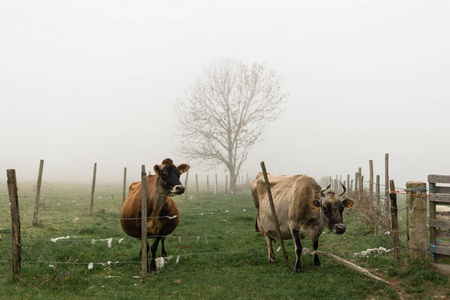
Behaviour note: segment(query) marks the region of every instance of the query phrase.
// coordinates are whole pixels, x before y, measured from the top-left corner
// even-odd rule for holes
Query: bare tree
[[[178,116],[177,127],[182,142],[179,152],[190,159],[205,162],[210,166],[226,165],[230,175],[230,191],[235,191],[235,186],[242,164],[246,160],[250,148],[261,139],[264,131],[270,123],[279,117],[282,111],[281,104],[285,95],[281,95],[280,88],[281,77],[277,76],[275,72],[266,70],[265,65],[256,63],[248,66],[239,61],[228,59],[223,59],[206,67],[202,78],[197,79],[194,85],[187,89],[185,98],[177,100],[176,111]]]

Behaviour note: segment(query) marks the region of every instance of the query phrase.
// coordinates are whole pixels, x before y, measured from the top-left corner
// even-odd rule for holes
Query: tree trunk
[[[230,193],[234,193],[236,189],[236,180],[237,178],[235,173],[234,170],[230,170]]]

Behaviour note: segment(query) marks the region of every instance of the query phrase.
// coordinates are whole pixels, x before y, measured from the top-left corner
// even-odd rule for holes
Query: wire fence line
[[[87,197],[78,197],[74,199],[69,193],[74,191],[68,190],[67,195],[63,195],[66,199],[59,201],[52,193],[48,194],[51,199],[47,199],[47,195],[44,194],[44,198],[47,203],[44,209],[40,209],[40,222],[50,221],[52,226],[58,221],[70,221],[74,222],[88,220],[117,221],[118,224],[121,218],[108,215],[102,216],[98,214],[90,216],[85,216],[79,215],[67,216],[67,213],[73,213],[69,207],[84,205],[88,207]],[[88,237],[82,238],[69,234],[67,239],[49,238],[39,238],[33,237],[32,230],[28,235],[27,232],[31,227],[32,211],[32,203],[36,197],[29,196],[25,194],[19,198],[26,203],[20,212],[22,225],[30,223],[30,227],[22,226],[23,236],[21,242],[24,248],[32,247],[37,243],[42,242],[57,243],[61,242],[68,243],[81,243],[81,247],[87,243],[91,244],[104,242],[108,243],[109,248],[111,243],[130,242],[137,239],[126,236],[118,236],[103,238],[94,238]],[[199,241],[204,239],[217,238],[225,235],[238,234],[254,232],[254,227],[246,229],[240,229],[222,230],[218,232],[200,232],[192,235],[192,233],[166,236],[171,242],[195,241]],[[222,216],[224,215],[245,216],[248,209],[231,209],[183,213],[179,215],[169,216],[161,216],[161,218],[196,217]],[[26,258],[26,254],[22,264],[63,264],[67,265],[88,264],[96,264],[103,265],[106,263],[98,262],[85,262],[59,261],[51,259],[37,260],[31,260]],[[189,253],[181,253],[176,255],[179,257],[184,257],[204,255],[224,255],[236,253],[250,253],[263,250],[233,251],[231,248],[230,251]],[[100,196],[96,196],[96,199],[106,199],[108,196],[116,201],[101,202],[100,207],[112,205],[120,208],[122,201],[121,196],[116,194],[112,195],[106,193]],[[6,218],[10,221],[12,216],[8,215],[0,215],[0,227],[3,227],[1,219]],[[141,263],[138,261],[117,261],[117,263]],[[12,234],[5,231],[2,238],[5,239]],[[4,260],[0,263],[12,264],[12,260]],[[53,215],[65,213],[63,217]],[[132,220],[139,220],[142,218],[128,218]],[[9,204],[5,204],[3,208],[9,208]],[[121,213],[119,208],[115,213]],[[59,209],[64,207],[63,206],[70,209]],[[158,218],[156,217],[150,217],[147,219]],[[4,228],[0,228],[1,234]],[[79,214],[83,214],[82,210]]]
[[[82,262],[72,261],[74,262],[66,261],[65,262],[59,261],[46,261],[41,260],[37,261],[23,261],[22,264],[46,264],[51,267],[55,267],[52,265],[69,265],[88,266],[89,269],[94,265],[108,266],[116,264],[141,264],[141,261],[120,261],[96,262],[92,261],[86,262]],[[204,252],[184,254],[180,254],[170,255],[169,257],[163,258],[162,257],[157,259],[163,259],[166,261],[172,260],[175,255],[176,259],[176,263],[178,263],[180,259],[192,257],[196,256],[219,255],[242,254],[249,254],[263,252],[267,251],[267,248],[263,249],[257,249],[238,251],[226,251]],[[10,264],[11,261],[0,260],[0,264]]]
[[[71,240],[69,236],[51,239],[47,238],[26,238],[22,239],[22,244],[25,246],[31,242],[40,241],[58,242],[87,243],[93,244],[99,242],[108,242],[108,247],[111,247],[111,242],[115,240],[116,242],[120,243],[124,241],[132,241],[137,239],[128,236],[126,237],[92,238],[86,238],[80,239],[74,235]],[[142,261],[117,261],[113,262],[109,261],[107,263],[103,262],[87,261],[89,262],[69,261],[41,260],[25,260],[21,262],[24,264],[38,264],[61,265],[85,265],[83,266],[101,265],[105,266],[115,264],[140,264]],[[204,238],[219,237],[225,234],[234,234],[242,232],[254,232],[254,228],[250,229],[228,230],[208,234],[204,233],[196,235],[173,235],[165,236],[172,242],[176,241],[181,242],[186,239],[199,241],[199,240]],[[264,249],[254,249],[242,251],[222,251],[174,254],[176,255],[178,264],[179,258],[185,258],[204,255],[222,255],[263,252],[268,250],[266,248],[260,247]],[[0,263],[5,264],[11,264],[13,260],[2,260]],[[162,236],[150,236],[153,237],[164,237]]]
[[[207,212],[189,213],[180,213],[179,215],[167,216],[148,216],[147,219],[173,219],[178,217],[193,216],[208,216],[232,213],[237,211],[231,210],[226,210],[222,211],[211,211]],[[44,220],[58,220],[58,219],[66,221],[70,219],[74,221],[74,222],[85,219],[90,219],[97,218],[97,216],[70,216],[58,217],[46,216],[41,219]],[[102,219],[107,220],[141,220],[141,217],[133,218],[111,217],[102,217]],[[253,207],[249,210],[252,212],[256,212],[256,208]],[[243,209],[236,212],[247,212],[247,209]],[[5,217],[10,217],[10,215],[0,215],[0,218]],[[59,210],[58,213],[63,213],[64,211]],[[23,217],[22,217],[22,219],[28,219]]]
[[[204,234],[188,236],[178,235],[180,236],[169,235],[168,237],[171,241],[175,241],[178,239],[180,243],[184,239],[196,239],[216,237],[231,233],[242,232],[250,232],[249,228],[241,230],[234,230],[211,234]],[[209,252],[185,254],[177,254],[177,257],[185,257],[203,255],[217,255],[239,253],[253,253],[267,250],[265,247],[264,250],[232,251]],[[23,264],[57,264],[80,265],[86,265],[93,264],[103,265],[106,263],[98,262],[80,262],[60,261],[62,262],[54,261],[24,261]],[[71,240],[72,239],[61,239],[60,242],[76,242],[78,243],[103,241],[109,239],[113,239],[131,241],[136,239],[129,237],[110,237],[108,238],[95,239],[91,238]],[[187,216],[207,216],[223,214],[227,214],[234,211],[224,210],[219,211],[191,213],[185,214],[180,214],[180,217]],[[98,218],[98,216],[82,217],[84,216],[76,217],[49,217],[45,216],[42,220],[65,220],[63,221],[71,220],[76,221],[86,219]],[[89,198],[82,197],[75,199],[71,198],[70,201],[61,202],[58,204],[67,204],[76,203],[82,205],[89,205],[89,202],[77,203],[78,200],[88,200]],[[21,240],[25,244],[35,241],[48,241],[48,238],[44,239],[34,238],[33,239],[28,238]],[[120,220],[120,217],[102,217],[101,220]],[[139,263],[141,261],[125,261],[123,262],[117,261],[116,264]],[[113,197],[115,196],[119,198],[123,195],[105,195],[97,196],[98,198],[109,197]],[[151,218],[174,218],[179,216],[163,216],[161,217],[150,217]],[[24,196],[23,199],[30,200],[34,200],[34,197],[28,196]],[[11,263],[11,261],[0,261],[0,263]],[[295,187],[284,187],[284,189],[292,189]],[[139,220],[142,218],[128,218],[131,219]],[[254,232],[254,227],[251,231]],[[246,211],[246,209],[241,211]]]
[[[32,241],[40,241],[63,242],[87,242],[94,243],[100,241],[116,240],[120,243],[123,241],[133,241],[137,239],[135,238],[121,235],[117,236],[100,237],[94,238],[88,237],[80,239],[78,235],[66,236],[62,236],[54,238],[32,238],[26,237],[22,239],[22,243],[26,243]],[[149,235],[148,238],[161,237],[167,238],[172,241],[176,241],[180,242],[185,239],[196,239],[197,241],[203,238],[217,237],[222,236],[227,234],[246,233],[255,233],[255,228],[250,229],[239,229],[227,230],[219,232],[214,233],[202,232],[198,234],[192,235],[172,235],[174,234],[166,235]]]

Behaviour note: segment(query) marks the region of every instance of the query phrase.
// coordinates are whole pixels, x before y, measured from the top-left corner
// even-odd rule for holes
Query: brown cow
[[[296,255],[295,273],[301,273],[301,267],[300,258],[302,251],[302,245],[300,240],[306,237],[312,240],[314,250],[317,250],[319,237],[326,225],[333,233],[341,234],[345,232],[346,228],[343,222],[342,214],[345,207],[353,207],[354,201],[350,199],[343,200],[339,199],[346,191],[344,186],[344,191],[338,196],[333,192],[324,193],[329,187],[322,189],[318,183],[311,177],[307,175],[284,176],[279,176],[268,174],[269,181],[274,204],[283,239],[294,239]],[[257,224],[265,239],[268,250],[268,259],[271,263],[275,258],[272,246],[272,241],[279,239],[275,225],[267,194],[267,191],[263,174],[259,173],[251,185],[251,190],[255,205],[258,211],[257,216]],[[314,254],[313,262],[315,266],[321,266],[318,256]]]
[[[183,194],[186,188],[180,183],[180,174],[187,172],[190,166],[186,164],[182,164],[176,167],[171,159],[167,158],[159,165],[154,166],[155,175],[150,175],[146,177],[147,191],[147,230],[149,238],[153,238],[153,242],[151,248],[151,255],[150,272],[153,274],[158,274],[155,261],[157,248],[160,240],[162,245],[162,249],[161,253],[163,257],[167,256],[167,252],[165,246],[165,240],[166,236],[174,231],[179,222],[179,212],[177,207],[171,196]],[[133,182],[130,187],[128,196],[123,203],[121,214],[121,226],[127,235],[140,239],[141,237],[141,182]],[[147,252],[149,251],[149,247],[147,243]]]

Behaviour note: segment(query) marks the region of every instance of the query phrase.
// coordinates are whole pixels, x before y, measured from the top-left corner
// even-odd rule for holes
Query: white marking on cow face
[[[178,195],[180,195],[184,193],[185,189],[185,187],[182,184],[174,186],[170,192],[169,191],[169,196]]]

